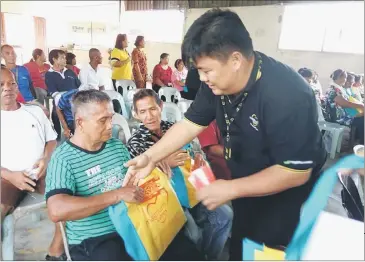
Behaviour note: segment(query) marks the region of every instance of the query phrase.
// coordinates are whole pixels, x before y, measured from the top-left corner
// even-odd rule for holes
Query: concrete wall
[[[364,73],[364,55],[359,55],[336,53],[299,51],[279,50],[278,46],[281,30],[281,17],[283,14],[284,6],[263,6],[241,7],[229,8],[238,13],[251,35],[255,49],[291,66],[296,70],[302,67],[306,67],[311,68],[317,71],[324,89],[326,90],[330,74],[336,69],[341,68],[358,73]],[[173,65],[173,61],[181,56],[180,45],[175,44],[149,43],[146,48],[149,61],[149,68],[151,68],[152,64],[156,59],[153,57],[158,57],[159,53],[165,51],[171,55],[170,61],[170,65]],[[186,14],[185,33],[193,22],[208,9],[189,9]]]

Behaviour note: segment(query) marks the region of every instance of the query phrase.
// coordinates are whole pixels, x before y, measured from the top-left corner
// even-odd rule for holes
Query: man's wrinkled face
[[[58,58],[56,60],[54,57],[53,61],[54,59],[54,65],[58,66],[59,67],[61,68],[59,69],[63,69],[66,65],[66,55],[64,54],[59,54]]]
[[[16,98],[19,92],[17,83],[16,83],[14,75],[12,72],[6,69],[1,69],[1,103],[4,105],[8,105],[14,103],[16,103]]]
[[[16,64],[16,60],[17,56],[13,47],[5,46],[2,51],[1,54],[1,55],[4,59],[7,64]]]
[[[91,103],[84,108],[82,113],[76,114],[76,118],[75,125],[76,123],[76,128],[80,128],[82,133],[84,133],[89,139],[95,143],[104,142],[108,141],[112,136],[112,119],[114,112],[112,102],[106,102],[102,103]]]
[[[161,108],[156,102],[155,98],[153,97],[144,97],[136,102],[136,106],[135,111],[137,115],[137,117],[143,124],[147,129],[153,132],[157,132],[160,128],[161,122]]]

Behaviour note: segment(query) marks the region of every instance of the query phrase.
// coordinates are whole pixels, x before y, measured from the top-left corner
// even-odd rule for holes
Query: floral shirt
[[[345,89],[337,85],[331,85],[326,94],[324,101],[324,117],[326,121],[330,122],[334,122],[343,125],[350,126],[353,119],[354,118],[349,115],[348,115],[344,109],[340,106],[336,104],[334,100],[335,100],[336,96],[342,96],[344,99],[349,100],[349,96],[348,95],[344,90]]]
[[[137,48],[135,48],[132,53],[133,67],[133,71],[134,79],[140,81],[146,81],[147,73],[147,59],[145,53],[141,50]],[[137,67],[138,65],[141,75],[142,79],[139,79],[139,75],[137,73]]]

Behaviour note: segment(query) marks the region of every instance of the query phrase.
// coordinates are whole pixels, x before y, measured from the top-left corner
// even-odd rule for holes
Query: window
[[[15,50],[17,54],[17,63],[21,64],[30,60],[32,56],[32,52],[35,47],[35,34],[34,21],[32,16],[23,15],[19,14],[6,13],[4,14],[5,26],[6,40],[7,44],[14,46]]]
[[[364,2],[343,2],[341,3],[326,3],[304,4],[298,4],[285,6],[281,34],[279,42],[279,49],[311,51],[338,52],[345,53],[364,54]]]
[[[143,35],[148,42],[177,43],[182,43],[184,23],[185,17],[183,12],[179,10],[154,10],[152,11],[127,11],[123,13],[121,17],[121,32],[128,35],[129,41],[133,41],[139,35]]]

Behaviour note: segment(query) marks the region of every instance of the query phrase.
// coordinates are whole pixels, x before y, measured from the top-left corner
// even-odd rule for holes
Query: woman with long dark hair
[[[118,34],[116,39],[115,48],[112,50],[111,55],[112,74],[112,78],[113,84],[115,91],[117,91],[116,82],[118,80],[132,80],[132,70],[131,59],[130,55],[127,51],[126,49],[128,46],[127,34]]]
[[[133,74],[134,78],[137,88],[145,88],[146,86],[147,74],[147,60],[146,55],[143,50],[145,46],[144,36],[137,36],[135,43],[136,48],[134,49],[132,53],[133,69]]]

